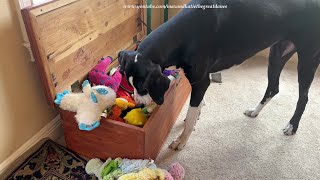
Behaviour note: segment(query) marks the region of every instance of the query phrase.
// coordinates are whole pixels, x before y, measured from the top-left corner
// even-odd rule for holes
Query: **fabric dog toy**
[[[125,174],[131,173],[138,172],[141,170],[146,168],[151,169],[155,169],[157,168],[153,160],[144,159],[133,159],[135,160],[117,158],[113,160],[109,158],[103,163],[100,159],[96,158],[95,158],[88,161],[85,168],[86,172],[87,173],[92,175],[93,174],[100,180],[112,180],[117,179],[121,176]]]
[[[96,158],[95,159],[91,159],[87,164],[85,168],[86,172],[87,173],[92,175],[93,174],[100,180],[112,180],[117,179],[122,175],[123,175],[122,171],[118,167],[121,162],[121,159],[119,158],[113,160],[110,158],[108,159],[103,163],[100,159]]]
[[[131,94],[135,93],[134,92],[134,89],[132,85],[128,82],[127,83],[127,79],[126,75],[123,75],[121,80],[120,87],[121,88]]]
[[[171,164],[169,168],[166,172],[165,180],[182,180],[185,176],[185,170],[181,164],[177,163],[172,163],[174,164]]]
[[[116,92],[118,91],[119,86],[122,79],[122,76],[118,68],[115,72],[111,72],[109,76],[106,71],[108,67],[112,61],[112,57],[109,56],[105,58],[102,58],[99,64],[98,64],[89,72],[88,77],[89,81],[95,84],[96,85],[104,85],[111,88]]]
[[[134,108],[136,105],[134,101],[129,97],[125,96],[121,96],[123,97],[116,98],[115,105],[121,109],[122,110],[126,110],[128,108]]]
[[[122,171],[125,174],[135,172],[137,172],[145,168],[154,169],[158,168],[157,167],[153,160],[149,159],[123,159],[119,167]]]
[[[86,172],[91,175],[94,174],[100,180],[116,180],[114,179],[123,180],[147,180],[151,179],[168,180],[182,180],[185,176],[185,170],[179,163],[175,163],[171,164],[168,170],[158,168],[152,159],[125,159],[117,158],[113,160],[109,158],[103,163],[99,158],[95,158],[88,161],[85,168]]]
[[[164,169],[155,168],[151,169],[152,168],[146,168],[138,172],[135,172],[122,175],[118,180],[148,180],[152,179],[163,180],[183,180],[183,179],[185,176],[185,170],[179,163],[175,163],[171,165],[170,166],[168,171]]]
[[[120,180],[165,180],[165,172],[163,170],[156,168],[158,169],[152,169],[146,168],[136,173],[132,173],[126,174],[122,176],[119,176],[121,177],[117,179]]]
[[[122,113],[122,110],[117,106],[113,106],[111,110],[109,112],[107,116],[108,119],[110,119],[121,122],[126,122],[120,117]]]
[[[150,115],[154,110],[157,106],[157,104],[153,102],[149,105],[145,106],[142,110],[142,112],[148,115]]]
[[[148,118],[146,114],[144,114],[141,108],[137,108],[133,109],[129,112],[127,114],[124,118],[125,121],[129,124],[137,126],[142,126],[147,122]]]
[[[99,85],[100,86],[95,86],[91,87],[88,80],[85,80],[82,85],[83,93],[70,93],[67,89],[61,93],[57,94],[54,103],[58,105],[62,109],[74,112],[76,112],[75,118],[78,123],[79,129],[89,131],[94,129],[100,125],[99,121],[101,117],[102,112],[109,107],[110,107],[115,103],[116,95],[113,89],[108,87]]]

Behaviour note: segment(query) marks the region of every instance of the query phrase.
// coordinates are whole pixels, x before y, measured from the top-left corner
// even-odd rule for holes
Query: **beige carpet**
[[[280,92],[265,108],[258,117],[254,119],[244,116],[243,112],[248,108],[253,107],[261,100],[267,85],[267,59],[260,57],[256,57],[249,60],[240,66],[224,71],[222,75],[223,84],[211,84],[206,95],[207,106],[203,107],[200,119],[197,123],[196,129],[191,136],[185,148],[181,151],[175,152],[168,148],[169,143],[177,137],[183,129],[184,119],[188,105],[187,103],[184,109],[169,136],[166,143],[157,159],[157,163],[162,167],[166,167],[173,162],[180,162],[186,169],[186,180],[237,179],[320,179],[320,100],[320,74],[318,73],[310,90],[309,97],[309,102],[300,124],[297,134],[291,137],[284,136],[281,130],[287,123],[293,114],[297,100],[298,88],[296,66],[295,62],[289,62],[283,71],[280,82]]]

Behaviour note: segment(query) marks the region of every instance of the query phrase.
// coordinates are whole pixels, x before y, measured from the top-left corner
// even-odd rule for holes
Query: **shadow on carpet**
[[[71,151],[56,143],[51,140],[47,140],[37,151],[30,156],[9,176],[5,179],[11,180],[15,179],[19,180],[32,179],[39,179],[52,180],[50,179],[58,180],[91,179],[97,179],[94,177],[86,174],[85,170],[85,166],[87,161]]]

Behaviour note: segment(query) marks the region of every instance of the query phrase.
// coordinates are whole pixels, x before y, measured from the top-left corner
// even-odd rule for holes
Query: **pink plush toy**
[[[105,58],[102,58],[100,63],[95,66],[89,73],[88,77],[89,81],[95,84],[96,85],[103,85],[112,88],[116,93],[118,89],[122,78],[122,76],[118,68],[115,72],[111,72],[111,73],[109,76],[106,72],[107,67],[109,66],[112,61],[112,57],[109,56]]]
[[[165,180],[183,180],[183,179],[185,176],[185,170],[181,164],[177,163],[172,163],[174,164],[171,164],[167,172],[166,171]]]

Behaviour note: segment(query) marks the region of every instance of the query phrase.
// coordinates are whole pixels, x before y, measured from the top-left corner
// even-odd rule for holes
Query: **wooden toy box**
[[[140,4],[142,1],[134,0],[55,0],[39,5],[26,8],[22,10],[24,20],[43,86],[48,102],[53,108],[57,108],[53,102],[56,94],[66,89],[71,90],[82,82],[88,73],[98,62],[101,58],[109,55],[116,59],[118,52],[124,49],[134,49],[136,45],[145,35],[145,29],[142,22],[144,14],[142,9],[128,8],[124,8],[124,5]],[[105,159],[109,157],[144,158],[156,158],[163,144],[178,116],[190,92],[191,88],[183,73],[180,73],[180,78],[173,82],[166,94],[164,104],[157,107],[143,128],[137,127],[113,120],[101,119],[101,123],[99,127],[91,131],[80,131],[74,118],[74,113],[59,109],[62,120],[64,135],[67,147],[79,154],[88,158],[93,158],[95,157]],[[111,64],[114,66],[118,65],[117,59]]]

